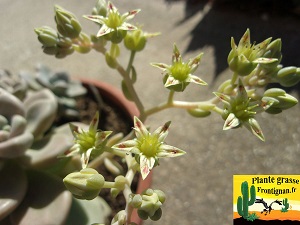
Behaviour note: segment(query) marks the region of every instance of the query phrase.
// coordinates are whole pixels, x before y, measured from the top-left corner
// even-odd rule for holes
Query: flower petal
[[[79,133],[79,127],[71,123],[69,123],[69,126],[72,133],[75,138],[76,138],[78,133]]]
[[[173,51],[172,62],[181,62],[182,60],[181,54],[179,50],[176,45],[177,44],[174,44]]]
[[[168,77],[164,85],[166,87],[168,87],[180,84],[181,82],[173,77],[174,76],[168,76]]]
[[[163,70],[164,71],[170,67],[169,65],[162,63],[153,63],[149,64],[151,65],[158,68]]]
[[[130,31],[138,29],[137,28],[137,27],[129,23],[125,22],[123,22],[122,25],[117,28],[119,30],[125,30]]]
[[[186,153],[186,152],[180,149],[173,146],[163,144],[163,145],[160,146],[160,151],[157,153],[157,157],[161,158],[170,157],[175,157],[180,156]]]
[[[121,143],[119,143],[111,147],[116,150],[120,150],[130,152],[132,148],[136,146],[137,144],[138,143],[134,140],[129,140]]]
[[[105,20],[106,19],[102,16],[98,15],[84,15],[83,17],[87,19],[100,24],[104,24]]]
[[[102,145],[102,142],[106,140],[108,136],[113,132],[111,131],[101,131],[96,133],[95,147],[98,147],[101,143]]]
[[[193,73],[198,67],[200,63],[201,59],[203,55],[203,53],[200,53],[200,54],[193,58],[189,60],[188,65],[191,69],[191,73]]]
[[[108,4],[107,8],[109,12],[109,13],[114,12],[118,12],[118,9],[110,2],[108,2]]]
[[[238,47],[241,47],[250,46],[250,31],[248,28],[242,37],[239,42]]]
[[[142,10],[140,9],[134,9],[136,10],[132,10],[128,12],[123,14],[122,17],[124,19],[129,20],[134,18],[136,14],[140,12]]]
[[[134,128],[136,136],[138,139],[144,136],[147,136],[149,133],[147,129],[144,125],[138,118],[139,117],[134,117]]]
[[[240,122],[238,118],[232,113],[230,113],[227,118],[224,124],[223,129],[224,130],[228,130],[236,127],[241,124],[240,123]]]
[[[145,156],[142,154],[140,154],[140,170],[142,177],[143,180],[147,177],[154,165],[153,160],[150,159],[154,159],[152,157],[149,159]],[[152,168],[151,166],[152,164]],[[155,160],[154,161],[155,163]]]
[[[98,32],[96,36],[99,37],[103,36],[112,32],[113,30],[114,32],[114,29],[107,27],[104,23]]]
[[[158,140],[159,142],[163,142],[168,134],[168,130],[171,123],[171,121],[169,121],[162,126],[156,129],[153,133],[153,135],[158,135]]]
[[[278,60],[277,58],[258,58],[254,60],[253,59],[253,63],[263,64],[267,64],[275,62],[279,61]]]
[[[97,111],[92,120],[90,123],[89,127],[89,131],[97,131],[98,127],[99,117],[99,112]]]
[[[250,118],[248,121],[248,122],[243,123],[247,129],[251,131],[254,135],[258,137],[260,140],[265,141],[265,137],[264,136],[261,128],[257,121],[253,118]]]
[[[69,150],[68,150],[63,153],[65,154],[60,157],[69,157],[74,156],[78,154],[79,154],[80,150],[80,148],[78,144],[73,145]]]
[[[81,159],[82,167],[83,169],[87,167],[91,153],[93,150],[93,148],[91,148],[89,149],[85,152],[82,154]]]
[[[229,98],[231,97],[222,93],[217,92],[213,92],[221,101],[227,105],[230,105],[231,98]]]
[[[201,85],[207,85],[207,83],[198,77],[194,75],[192,75],[190,74],[186,80],[186,82],[190,82],[195,83]]]

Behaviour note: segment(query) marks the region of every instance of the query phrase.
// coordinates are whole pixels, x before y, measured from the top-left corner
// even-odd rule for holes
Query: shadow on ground
[[[230,50],[230,38],[234,37],[237,43],[248,27],[251,31],[251,42],[256,41],[257,44],[269,37],[273,37],[273,40],[281,37],[283,45],[282,50],[283,58],[281,63],[285,66],[300,66],[300,52],[296,51],[300,48],[300,31],[299,27],[300,23],[299,3],[291,0],[280,1],[260,0],[247,1],[243,0],[238,1],[234,0],[217,0],[213,1],[199,0],[186,0],[185,14],[185,18],[178,23],[183,24],[200,11],[205,15],[194,28],[190,31],[192,38],[185,52],[193,51],[207,46],[213,46],[215,53],[215,62],[216,68],[214,73],[215,79],[227,68],[227,56]],[[284,88],[288,91],[296,91],[300,97],[300,86],[299,84],[291,88]],[[165,0],[171,2],[175,0]]]

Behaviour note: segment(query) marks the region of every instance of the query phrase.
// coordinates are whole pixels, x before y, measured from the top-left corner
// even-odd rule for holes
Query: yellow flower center
[[[86,152],[89,149],[95,146],[95,133],[91,131],[85,132],[84,131],[81,133],[79,133],[77,138],[75,142],[80,145],[80,149],[82,152]]]
[[[152,157],[156,156],[156,155],[161,144],[159,143],[158,138],[157,136],[151,136],[151,134],[149,134],[149,135],[145,137],[141,140],[139,140],[138,147],[141,152],[146,156],[148,157]]]
[[[119,13],[117,12],[113,12],[109,14],[106,24],[109,28],[116,29],[118,27],[122,25],[123,21]]]
[[[176,62],[171,66],[170,71],[173,77],[177,80],[181,81],[185,81],[190,73],[190,68],[187,64],[180,62]]]

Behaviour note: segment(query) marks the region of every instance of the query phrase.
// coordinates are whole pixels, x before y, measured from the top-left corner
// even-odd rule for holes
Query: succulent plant
[[[21,75],[26,81],[29,87],[34,90],[39,90],[45,88],[51,90],[55,95],[57,99],[58,105],[58,117],[69,118],[68,121],[73,119],[78,118],[78,112],[76,108],[76,102],[75,98],[77,98],[86,94],[86,89],[79,80],[70,79],[69,73],[62,71],[53,72],[51,69],[44,65],[38,65],[36,69],[36,73],[34,77],[32,74],[26,73],[22,73]]]

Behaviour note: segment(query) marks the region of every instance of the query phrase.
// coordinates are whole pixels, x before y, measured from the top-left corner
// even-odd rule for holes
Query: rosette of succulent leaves
[[[21,72],[20,75],[26,82],[29,90],[33,90],[34,91],[46,88],[52,91],[57,98],[58,104],[58,115],[61,120],[71,121],[74,120],[78,120],[79,117],[76,103],[76,99],[86,94],[87,90],[81,83],[79,80],[71,79],[70,75],[65,71],[53,71],[48,67],[44,65],[40,64],[36,67],[36,73],[32,74],[27,72]]]

